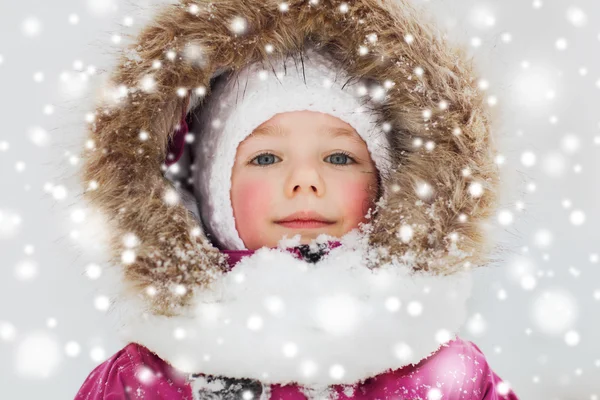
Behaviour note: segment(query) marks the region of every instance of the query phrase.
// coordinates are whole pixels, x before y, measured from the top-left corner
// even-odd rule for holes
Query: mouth
[[[288,228],[292,228],[296,229],[300,228],[305,229],[309,229],[320,228],[334,224],[334,222],[327,222],[312,220],[292,220],[294,221],[276,222],[277,224]]]
[[[334,224],[335,224],[335,221],[330,220],[317,213],[313,211],[301,211],[292,214],[280,220],[274,221],[277,224],[289,228],[298,228],[309,229],[320,228]]]

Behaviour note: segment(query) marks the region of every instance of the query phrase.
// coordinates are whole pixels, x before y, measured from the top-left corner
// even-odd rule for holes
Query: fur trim
[[[137,342],[149,348],[182,372],[255,379],[268,384],[275,383],[284,384],[296,382],[307,387],[324,387],[335,384],[351,384],[393,369],[416,363],[434,353],[441,345],[454,338],[467,315],[466,302],[471,292],[471,276],[467,271],[448,276],[433,275],[427,272],[413,273],[409,267],[398,263],[382,265],[373,270],[363,267],[371,256],[363,238],[354,230],[343,237],[341,246],[333,249],[316,264],[309,264],[280,249],[263,248],[242,259],[229,274],[209,288],[197,293],[188,312],[184,315],[172,317],[136,313],[140,306],[135,298],[125,305],[132,311],[122,332],[124,339]],[[338,367],[343,367],[343,372],[335,373]]]
[[[148,315],[149,320],[140,322],[130,339],[139,338],[164,355],[169,351],[147,334],[151,330],[166,339],[175,323],[183,323],[214,285],[225,285],[233,295],[233,286],[224,255],[208,240],[196,218],[185,208],[171,182],[164,177],[166,149],[190,94],[210,96],[211,77],[225,69],[237,70],[247,63],[301,53],[307,44],[329,54],[352,76],[370,78],[382,85],[393,82],[384,100],[377,104],[378,122],[387,127],[392,147],[392,172],[384,182],[387,194],[379,203],[367,232],[368,245],[379,255],[361,268],[392,266],[403,280],[407,268],[418,278],[420,270],[434,277],[448,276],[487,263],[489,246],[485,233],[485,221],[495,212],[499,179],[491,133],[490,112],[478,87],[476,73],[461,49],[453,47],[408,1],[359,0],[345,3],[337,0],[287,1],[288,10],[282,13],[279,1],[249,0],[224,0],[217,2],[183,0],[176,4],[166,5],[143,30],[134,44],[123,53],[104,98],[100,99],[82,158],[83,197],[110,222],[109,241],[111,263],[120,266],[125,286],[121,296],[137,301],[136,311]],[[422,356],[435,347],[431,344],[417,355]],[[351,371],[347,376],[360,376],[364,371]],[[435,146],[415,146],[416,140]],[[272,357],[279,347],[268,349]],[[384,365],[372,365],[373,373]],[[250,263],[240,267],[252,271]],[[250,371],[236,360],[245,373]],[[167,316],[176,317],[167,323]]]

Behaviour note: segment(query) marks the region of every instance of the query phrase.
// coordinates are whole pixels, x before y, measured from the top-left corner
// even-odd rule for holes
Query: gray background
[[[469,304],[470,318],[460,335],[475,342],[485,353],[493,369],[512,386],[521,399],[600,399],[600,322],[600,281],[597,210],[600,139],[600,4],[597,0],[563,1],[504,0],[476,1],[414,0],[431,11],[453,39],[467,42],[491,99],[501,116],[494,131],[503,156],[503,193],[500,218],[512,215],[511,224],[496,222],[492,234],[502,248],[502,261],[476,272],[476,287]],[[83,145],[86,113],[92,110],[93,91],[102,83],[113,64],[115,50],[122,45],[114,35],[134,34],[148,17],[150,1],[93,0],[17,1],[0,0],[0,257],[0,397],[5,399],[72,398],[92,368],[123,347],[113,334],[112,318],[87,271],[90,264],[105,266],[94,219],[83,211],[74,174],[79,166],[78,153]]]

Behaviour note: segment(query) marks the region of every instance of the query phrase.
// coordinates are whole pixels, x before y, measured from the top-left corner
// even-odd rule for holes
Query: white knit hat
[[[376,119],[363,101],[365,84],[359,80],[347,85],[348,77],[343,71],[336,69],[333,62],[314,50],[305,50],[304,64],[286,65],[286,71],[277,71],[277,77],[258,63],[247,65],[239,73],[237,80],[229,79],[218,81],[212,89],[210,96],[202,107],[199,123],[193,130],[200,135],[195,142],[195,154],[193,182],[195,196],[198,200],[201,218],[207,233],[214,243],[224,249],[241,250],[246,248],[236,229],[230,194],[232,172],[238,145],[260,125],[279,113],[308,110],[329,114],[350,124],[364,140],[381,177],[390,171],[389,146],[387,136],[381,127],[376,124]]]

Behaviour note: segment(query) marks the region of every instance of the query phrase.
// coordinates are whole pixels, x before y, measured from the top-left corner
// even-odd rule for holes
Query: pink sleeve
[[[123,381],[123,377],[121,373],[123,360],[122,356],[125,350],[123,349],[95,368],[88,376],[75,397],[75,400],[114,400],[121,399],[126,400],[130,398],[125,389],[126,385]]]
[[[476,367],[481,373],[481,378],[477,389],[474,393],[472,400],[518,400],[518,398],[512,390],[507,382],[505,382],[492,370],[483,353],[473,342],[468,342],[472,345],[474,354],[474,360]]]
[[[158,400],[191,400],[193,396],[185,374],[181,374],[155,354],[143,346],[131,343],[93,370],[83,384],[74,400],[127,400],[131,399]]]

